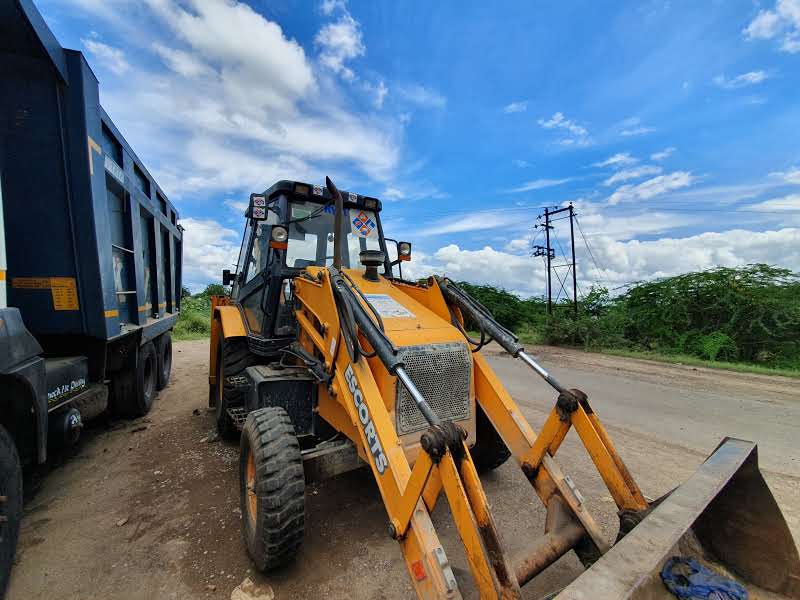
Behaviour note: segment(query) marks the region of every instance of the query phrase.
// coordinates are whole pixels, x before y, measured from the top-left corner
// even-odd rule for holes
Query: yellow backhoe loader
[[[257,569],[272,570],[291,561],[303,541],[305,484],[368,463],[386,508],[388,535],[397,540],[417,597],[426,599],[461,598],[460,588],[430,516],[439,496],[445,495],[480,598],[520,598],[521,587],[566,553],[574,550],[588,569],[557,595],[559,599],[671,598],[658,574],[672,555],[687,556],[742,583],[752,598],[800,598],[800,560],[790,531],[758,468],[755,443],[727,438],[687,481],[654,503],[644,496],[624,464],[586,394],[556,381],[484,307],[445,277],[433,277],[422,283],[402,279],[402,263],[411,258],[411,244],[387,239],[382,230],[379,199],[337,190],[329,178],[325,187],[280,180],[263,193],[252,194],[236,272],[223,272],[223,284],[232,286],[230,295],[213,299],[209,387],[220,435],[240,440],[240,488],[244,543]],[[512,559],[504,548],[478,474],[497,467],[512,456],[547,510],[543,534],[533,540],[523,556]],[[575,429],[618,508],[621,529],[614,544],[605,539],[575,485],[554,458],[569,429]],[[492,340],[554,389],[554,407],[536,433],[479,351]],[[471,338],[464,323],[481,332],[479,340]]]

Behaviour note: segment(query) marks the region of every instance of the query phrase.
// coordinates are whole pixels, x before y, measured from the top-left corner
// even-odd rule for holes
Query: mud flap
[[[637,526],[607,553],[555,598],[597,600],[674,598],[662,584],[659,574],[666,560],[674,555],[691,556],[720,572],[732,576],[744,584],[752,598],[800,598],[800,560],[796,546],[783,516],[758,467],[757,448],[754,443],[727,437],[689,479],[666,498]]]

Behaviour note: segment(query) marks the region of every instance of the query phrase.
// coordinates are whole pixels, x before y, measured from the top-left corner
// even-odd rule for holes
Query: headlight
[[[411,243],[407,242],[400,242],[398,245],[398,252],[400,256],[411,256]]]
[[[288,232],[286,228],[282,226],[273,226],[271,233],[271,240],[280,243],[286,243],[288,239]]]

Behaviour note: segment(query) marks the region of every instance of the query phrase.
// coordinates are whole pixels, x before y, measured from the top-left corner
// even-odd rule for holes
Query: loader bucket
[[[660,572],[665,562],[672,556],[690,556],[715,571],[734,578],[746,588],[750,600],[786,598],[800,599],[800,560],[797,549],[783,516],[758,467],[757,448],[754,443],[727,437],[689,479],[660,502],[646,518],[569,586],[557,595],[557,599],[604,600],[631,598],[648,600],[674,598],[661,581]]]

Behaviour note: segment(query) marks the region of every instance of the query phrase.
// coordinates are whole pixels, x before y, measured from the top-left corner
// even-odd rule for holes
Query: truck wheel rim
[[[252,451],[248,451],[246,473],[247,503],[248,516],[249,516],[251,523],[255,524],[256,518],[256,506],[257,500],[255,487],[256,471],[254,457]]]

